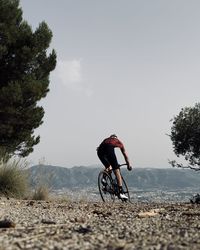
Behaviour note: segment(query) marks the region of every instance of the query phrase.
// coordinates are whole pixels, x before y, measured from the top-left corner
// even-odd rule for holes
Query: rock
[[[141,218],[150,217],[159,215],[159,210],[157,209],[153,209],[151,210],[146,212],[142,212],[138,213],[138,217]]]
[[[79,228],[75,230],[77,232],[83,234],[91,233],[92,231],[91,227],[89,226],[83,227],[85,226],[80,226]]]
[[[28,202],[27,205],[28,206],[33,206],[35,202],[32,200]]]
[[[84,217],[76,217],[75,219],[74,217],[74,222],[83,223],[84,223],[86,222],[86,218]]]
[[[43,224],[50,224],[48,225],[52,224],[56,224],[56,222],[52,220],[44,219],[42,219],[41,222]]]
[[[7,219],[3,220],[1,220],[0,223],[0,228],[15,228],[16,224],[12,221]]]

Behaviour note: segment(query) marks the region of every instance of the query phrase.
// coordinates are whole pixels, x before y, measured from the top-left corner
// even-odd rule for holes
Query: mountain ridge
[[[188,169],[160,168],[151,168],[134,168],[133,171],[127,171],[125,167],[121,170],[124,178],[130,188],[136,188],[145,190],[150,189],[161,189],[159,190],[173,189],[200,188],[200,173]],[[97,187],[98,174],[102,170],[102,166],[76,166],[69,168],[59,166],[45,165],[35,165],[28,169],[30,176],[30,181],[32,186],[36,186],[38,184],[48,184],[51,188],[55,189],[68,188],[78,188]]]

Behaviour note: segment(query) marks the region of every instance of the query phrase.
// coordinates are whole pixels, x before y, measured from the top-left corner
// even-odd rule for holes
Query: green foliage
[[[175,116],[173,120],[173,124],[171,128],[171,133],[170,137],[172,141],[175,154],[179,157],[180,155],[184,156],[185,160],[188,162],[188,166],[185,167],[194,169],[199,170],[200,170],[200,103],[198,103],[193,107],[187,107],[182,109],[180,113],[176,116]],[[185,166],[181,164],[176,163],[176,161],[171,161],[172,166],[183,167]]]
[[[45,97],[49,89],[49,75],[56,65],[56,55],[54,50],[47,56],[47,50],[50,44],[52,37],[52,33],[45,22],[42,22],[34,32],[27,22],[22,19],[22,11],[19,7],[19,0],[0,0],[0,87],[0,151],[6,151],[8,155],[17,154],[24,157],[33,151],[33,146],[39,143],[40,137],[33,135],[35,129],[41,125],[44,114],[43,108],[36,105],[38,101]]]
[[[28,191],[29,187],[27,172],[24,171],[27,165],[25,162],[21,162],[20,160],[11,160],[6,162],[1,160],[0,165],[0,194],[7,195],[5,196],[12,197],[21,198],[25,196]]]

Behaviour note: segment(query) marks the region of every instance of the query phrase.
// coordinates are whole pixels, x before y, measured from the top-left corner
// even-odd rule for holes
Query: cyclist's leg
[[[119,190],[120,192],[122,189],[122,180],[120,171],[119,166],[115,152],[113,148],[110,148],[108,156],[108,158],[113,170],[116,177]]]
[[[119,168],[115,169],[114,168],[114,173],[117,179],[118,186],[121,187],[122,187],[122,181],[121,174]]]
[[[123,200],[129,199],[128,198],[124,193],[122,187],[122,177],[121,175],[119,166],[116,155],[113,149],[111,152],[110,150],[109,158],[109,162],[110,162],[112,167],[117,180],[118,188],[118,197]]]
[[[128,200],[128,198],[126,194],[125,194],[123,189],[122,186],[123,182],[119,167],[115,169],[114,168],[114,172],[117,179],[118,187],[118,198],[122,199],[122,201],[124,201]]]
[[[103,165],[104,165],[105,169],[109,169],[111,166],[106,154],[104,151],[105,150],[99,149],[97,152],[97,154],[99,158]]]
[[[97,154],[100,160],[104,166],[106,171],[109,173],[109,168],[110,170],[111,166],[107,157],[106,152],[104,149],[101,148],[97,150]],[[103,174],[101,182],[104,186],[105,189],[107,184],[106,177],[107,179],[107,174],[105,174],[107,173]]]

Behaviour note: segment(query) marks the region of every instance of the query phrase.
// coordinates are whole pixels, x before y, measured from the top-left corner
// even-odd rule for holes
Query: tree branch
[[[197,167],[189,165],[185,166],[182,164],[178,163],[174,160],[170,161],[171,160],[168,161],[171,166],[172,164],[172,167],[175,167],[185,169],[191,169],[195,171],[200,171],[200,166],[199,165],[195,166]]]

